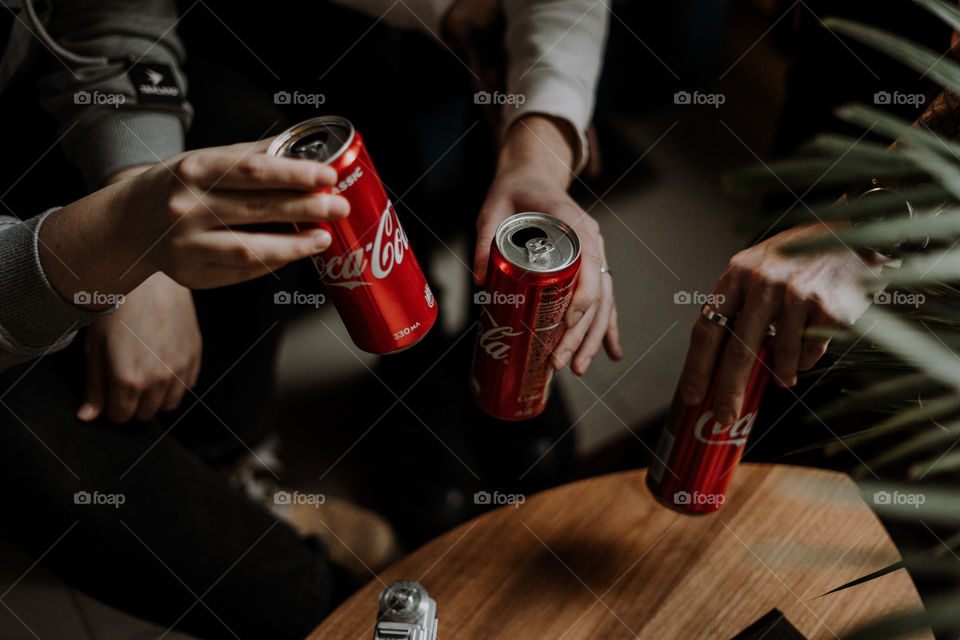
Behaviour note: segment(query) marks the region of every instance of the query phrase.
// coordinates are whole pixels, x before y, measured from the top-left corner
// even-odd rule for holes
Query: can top
[[[496,232],[494,242],[501,253],[510,263],[526,270],[541,273],[550,273],[562,270],[575,262],[580,254],[580,241],[572,227],[555,217],[542,213],[534,212],[516,213],[502,222]]]
[[[289,128],[279,135],[269,147],[267,153],[273,155],[308,159],[326,163],[334,161],[344,153],[355,137],[355,129],[350,121],[340,116],[323,116],[307,120]]]

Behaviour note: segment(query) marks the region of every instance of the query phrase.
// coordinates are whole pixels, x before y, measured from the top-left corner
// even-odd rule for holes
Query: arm
[[[53,212],[21,223],[6,219],[0,220],[0,341],[0,368],[66,346],[76,328],[112,308],[108,301],[129,293],[160,270],[181,285],[193,288],[218,287],[258,277],[292,261],[324,251],[331,241],[328,232],[309,227],[301,232],[281,234],[234,230],[232,226],[269,222],[316,222],[343,218],[350,209],[344,198],[315,191],[333,185],[336,178],[334,170],[321,164],[264,155],[268,141],[188,152],[130,179],[105,188]]]
[[[55,3],[47,25],[49,36],[71,51],[89,58],[108,58],[79,64],[61,60],[48,60],[39,83],[42,107],[55,117],[66,155],[82,172],[88,187],[94,189],[104,186],[110,176],[127,167],[152,164],[183,151],[183,137],[193,113],[185,100],[186,80],[180,68],[185,53],[174,29],[180,16],[173,0],[140,0],[136,2],[121,0],[62,0]],[[132,67],[127,61],[137,61]]]

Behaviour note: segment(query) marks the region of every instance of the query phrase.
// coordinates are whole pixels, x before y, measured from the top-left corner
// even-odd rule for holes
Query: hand
[[[98,319],[86,330],[85,341],[86,363],[86,385],[83,402],[77,413],[78,419],[89,422],[104,414],[112,422],[123,423],[133,419],[144,421],[152,419],[159,411],[172,411],[179,406],[186,391],[196,384],[201,362],[201,337],[191,292],[159,272],[148,279],[128,295],[115,313]]]
[[[869,306],[868,291],[862,283],[867,276],[876,274],[889,259],[877,253],[867,255],[848,250],[819,254],[784,255],[780,249],[789,243],[831,232],[820,223],[789,229],[734,255],[716,283],[712,309],[736,321],[732,332],[700,316],[696,319],[678,388],[681,400],[690,406],[702,402],[708,392],[715,369],[719,378],[715,399],[714,415],[720,424],[730,424],[738,418],[749,376],[768,325],[776,321],[777,331],[773,346],[773,379],[781,387],[796,385],[797,372],[811,369],[826,351],[829,340],[823,337],[803,335],[806,328],[836,328],[852,324]]]
[[[578,283],[569,309],[565,317],[566,330],[553,355],[552,361],[555,369],[561,369],[573,358],[571,368],[578,375],[584,375],[602,343],[611,359],[622,358],[611,274],[601,274],[601,268],[607,266],[603,242],[597,222],[583,211],[566,192],[570,177],[570,164],[573,156],[568,139],[552,120],[538,116],[527,116],[514,123],[509,132],[500,156],[497,172],[477,220],[478,239],[474,259],[474,279],[479,286],[485,281],[491,243],[497,227],[503,220],[517,212],[536,211],[550,214],[569,224],[578,234],[581,244],[581,268]]]
[[[77,293],[94,291],[104,294],[127,294],[159,270],[181,284],[193,288],[217,287],[255,278],[286,264],[324,251],[330,245],[330,234],[308,224],[343,219],[349,212],[349,204],[342,196],[316,192],[334,185],[337,171],[326,165],[312,161],[268,156],[264,153],[271,140],[193,151],[172,158],[133,177],[104,188],[66,206],[47,218],[40,230],[40,259],[49,282],[65,300],[73,300]],[[267,222],[307,223],[303,232],[269,233],[247,230],[243,226]]]

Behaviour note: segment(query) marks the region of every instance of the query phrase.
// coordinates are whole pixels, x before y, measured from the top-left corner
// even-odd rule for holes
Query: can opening
[[[548,239],[548,234],[542,229],[533,226],[520,228],[510,236],[510,242],[517,247],[523,249],[527,249],[529,241],[539,239],[544,240]]]
[[[327,131],[321,130],[308,135],[297,141],[290,147],[290,155],[305,158],[316,158],[322,155],[330,136]]]

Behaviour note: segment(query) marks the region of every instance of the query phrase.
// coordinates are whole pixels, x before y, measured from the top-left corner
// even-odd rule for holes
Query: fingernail
[[[733,423],[736,419],[730,412],[726,411],[718,411],[714,417],[717,422],[721,425],[729,425]]]
[[[586,373],[592,362],[593,357],[589,357],[582,361],[578,368],[579,374],[583,375],[582,374]]]
[[[350,211],[350,205],[348,200],[342,196],[332,196],[329,208],[331,214],[343,217],[349,216]]]
[[[690,385],[683,385],[679,390],[679,395],[680,399],[684,404],[691,405],[698,404],[700,401],[700,397],[696,388]]]
[[[579,311],[573,311],[569,316],[567,322],[567,327],[571,328],[577,324],[583,316],[583,312]]]
[[[571,355],[570,351],[565,351],[561,353],[556,357],[556,367],[558,370],[563,368],[566,364]]]
[[[84,403],[79,409],[77,413],[78,419],[85,422],[88,422],[96,418],[97,410],[95,406],[89,403]]]
[[[324,250],[329,247],[332,240],[331,234],[325,230],[319,230],[314,233],[314,237],[315,245],[318,250]]]

